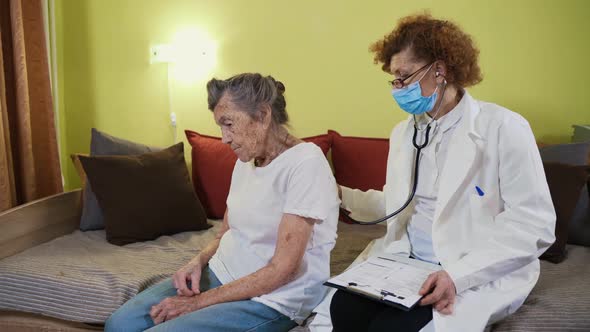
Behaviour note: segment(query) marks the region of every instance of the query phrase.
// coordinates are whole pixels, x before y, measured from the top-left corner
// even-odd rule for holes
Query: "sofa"
[[[99,184],[91,175],[84,188],[49,197],[0,213],[0,331],[83,331],[102,330],[102,324],[111,312],[135,294],[169,276],[193,256],[214,236],[220,224],[219,219],[225,208],[231,166],[235,160],[218,138],[187,131],[187,138],[191,146],[191,182],[195,196],[205,210],[207,227],[197,230],[167,231],[156,237],[152,234],[141,241],[112,243],[129,238],[113,236],[114,228],[92,228],[82,224],[88,199],[89,184]],[[560,187],[569,182],[560,177],[581,170],[571,165],[588,163],[590,156],[590,142],[571,152],[572,146],[566,146],[566,157],[555,147],[543,147],[541,153],[546,163],[546,173],[557,178],[548,178],[557,210],[564,211],[556,229],[560,246],[541,262],[541,275],[538,283],[522,307],[513,315],[491,327],[491,331],[590,331],[590,247],[585,233],[590,225],[587,212],[589,180],[585,176],[583,185],[571,185],[571,191]],[[375,189],[383,186],[388,146],[386,139],[341,136],[335,131],[306,139],[319,145],[331,161],[337,181],[341,184],[362,190]],[[364,226],[345,223],[343,218],[338,227],[338,240],[331,254],[331,274],[335,275],[345,270],[373,240],[386,234],[384,225]],[[313,313],[303,326],[297,327],[292,331],[306,331],[314,318]],[[136,144],[100,134],[111,143]],[[125,154],[123,150],[111,150],[104,153]],[[151,153],[152,149],[142,147],[142,152]],[[102,188],[96,187],[99,202]],[[99,149],[91,149],[91,154],[98,153]]]

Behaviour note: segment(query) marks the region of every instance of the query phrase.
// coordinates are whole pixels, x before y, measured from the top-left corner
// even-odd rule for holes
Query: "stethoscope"
[[[414,163],[413,178],[413,184],[409,195],[405,203],[397,210],[377,220],[365,222],[356,220],[349,216],[346,210],[342,209],[345,213],[342,213],[347,220],[355,224],[366,225],[374,225],[387,220],[401,213],[412,201],[415,195],[418,183],[419,173],[419,168],[421,152],[429,143],[430,133],[433,123],[436,128],[436,124],[435,120],[440,110],[446,89],[446,81],[445,79],[440,100],[434,117],[427,123],[426,129],[420,129],[418,126],[418,122],[414,114],[414,130],[412,142],[414,147],[416,150],[416,155]],[[419,131],[425,131],[424,137],[424,141],[421,145],[417,141]]]

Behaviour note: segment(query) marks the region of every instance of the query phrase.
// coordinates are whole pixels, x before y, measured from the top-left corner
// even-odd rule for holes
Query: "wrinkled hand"
[[[202,267],[200,263],[189,262],[175,273],[172,278],[173,284],[176,289],[179,296],[193,296],[201,293],[199,287],[201,277]],[[191,288],[188,287],[187,281],[191,281]]]
[[[429,276],[418,293],[421,295],[426,295],[419,304],[424,306],[432,304],[434,309],[444,315],[452,314],[456,295],[456,290],[455,285],[449,274],[445,271],[441,270],[431,274]]]
[[[173,296],[165,299],[158,304],[152,307],[150,311],[150,315],[153,321],[156,325],[161,323],[165,321],[168,321],[185,314],[198,310],[198,296]]]

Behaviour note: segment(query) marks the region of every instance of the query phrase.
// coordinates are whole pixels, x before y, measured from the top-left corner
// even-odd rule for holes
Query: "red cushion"
[[[229,190],[232,172],[237,158],[235,154],[229,146],[221,142],[220,138],[199,134],[189,130],[185,131],[189,143],[193,147],[191,152],[193,184],[198,197],[205,209],[206,213],[209,218],[213,218],[222,219],[225,212],[226,201]]]
[[[335,173],[335,177],[338,184],[351,188],[358,189],[365,191],[371,189],[382,190],[385,184],[386,176],[387,161],[389,149],[389,140],[384,138],[374,138],[352,137],[341,136],[338,132],[330,130],[328,133],[332,136],[333,140],[332,145],[332,161]]]
[[[208,218],[222,219],[226,209],[226,202],[231,182],[231,177],[237,158],[235,154],[227,144],[222,143],[220,138],[200,134],[189,130],[185,130],[188,141],[192,147],[192,166],[193,184],[198,197],[205,208]],[[333,136],[326,134],[305,138],[303,140],[314,143],[320,147],[325,154],[327,154],[331,146]]]
[[[324,135],[319,135],[310,137],[302,138],[302,140],[313,143],[319,146],[326,157],[332,145],[332,135],[326,134],[322,134]]]

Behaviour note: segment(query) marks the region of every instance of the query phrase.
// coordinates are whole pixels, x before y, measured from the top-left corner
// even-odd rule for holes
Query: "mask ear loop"
[[[436,120],[435,120],[441,109],[443,99],[446,91],[447,81],[444,75],[437,71],[435,74],[436,77],[441,76],[442,76],[444,80],[443,81],[439,86],[438,83],[436,88],[437,90],[441,84],[442,85],[442,89],[441,87],[442,92],[439,103],[438,104],[437,109],[434,115],[429,122],[427,122],[426,126],[425,126],[421,128],[418,126],[418,122],[416,118],[416,115],[413,115],[415,126],[418,131],[423,131],[434,123],[434,127],[435,127],[433,131],[438,127]],[[425,76],[423,76],[420,80],[424,77]],[[434,93],[436,93],[436,89],[435,91]]]
[[[416,82],[420,82],[426,75],[430,70],[434,64],[433,62],[429,67],[423,74],[422,77]]]
[[[437,71],[435,77],[442,76],[443,78],[443,82],[440,84],[442,87],[441,89],[442,91],[439,103],[438,104],[437,110],[432,119],[428,124],[431,124],[436,119],[441,109],[443,99],[444,101],[444,97],[446,90],[447,82],[445,77],[441,74],[438,72]],[[439,86],[439,85],[437,85],[437,90]]]

